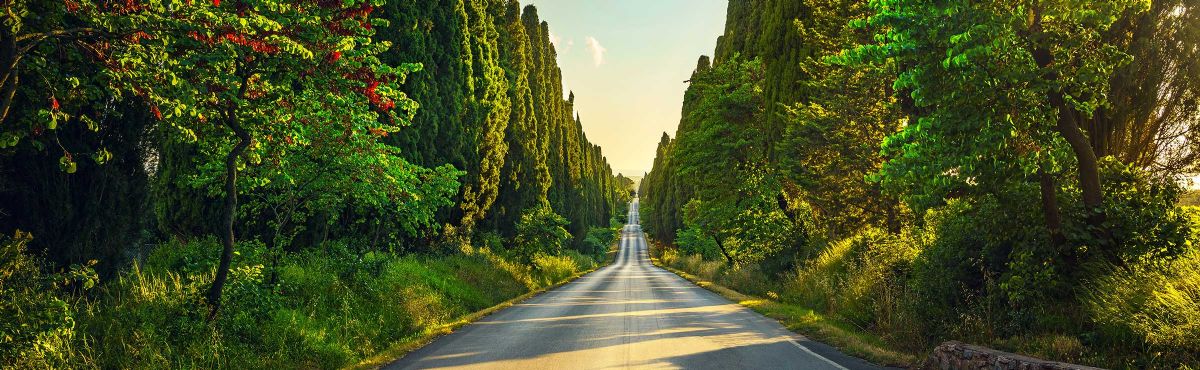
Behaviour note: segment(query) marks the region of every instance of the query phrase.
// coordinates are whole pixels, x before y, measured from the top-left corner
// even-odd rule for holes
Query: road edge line
[[[798,342],[793,339],[788,339],[788,342],[799,348],[809,354],[828,363],[838,369],[843,370],[849,370],[849,369],[838,363],[819,354],[804,346]]]
[[[778,322],[789,331],[803,338],[832,346],[847,355],[881,367],[891,367],[914,368],[922,360],[915,355],[901,352],[886,347],[869,346],[870,349],[887,353],[874,353],[850,344],[839,341],[835,335],[833,339],[826,340],[821,338],[821,333],[810,333],[819,338],[813,339],[802,330],[792,327],[782,318],[771,316],[746,303],[750,301],[768,302],[774,305],[783,305],[783,304],[769,299],[745,294],[730,288],[663,264],[651,254],[651,261],[657,267],[681,277],[702,288],[717,294],[738,305],[754,311],[767,318]]]
[[[558,283],[547,286],[540,289],[528,292],[488,308],[462,316],[453,322],[444,324],[435,328],[428,329],[410,339],[400,339],[385,349],[357,363],[341,368],[345,370],[369,370],[380,369],[403,358],[412,352],[424,347],[464,326],[468,325],[499,311],[563,286],[612,264],[615,260],[615,255],[611,247],[607,255],[611,255],[605,263],[581,272]],[[613,243],[619,251],[619,240]]]

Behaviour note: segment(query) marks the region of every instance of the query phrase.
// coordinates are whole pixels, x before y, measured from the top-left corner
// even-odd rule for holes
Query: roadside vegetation
[[[571,279],[604,263],[632,196],[634,181],[613,171],[598,146],[589,142],[562,86],[547,23],[516,0],[390,1],[48,1],[20,0],[3,3],[0,20],[0,198],[0,369],[107,368],[168,369],[191,368],[335,368],[388,362],[386,357],[473,317],[476,312]]]
[[[1040,1],[948,3],[913,1],[865,2],[750,0],[730,2],[725,35],[718,40],[715,57],[702,57],[691,79],[676,136],[663,135],[653,167],[640,186],[643,227],[657,240],[660,263],[748,295],[751,307],[763,299],[774,303],[763,311],[797,311],[801,331],[885,362],[918,361],[944,340],[958,340],[1049,359],[1110,368],[1175,368],[1200,366],[1200,310],[1200,215],[1193,192],[1185,192],[1179,183],[1196,172],[1200,150],[1200,37],[1200,2],[1189,0],[1063,2]],[[856,348],[874,348],[903,356],[873,356]]]
[[[239,254],[235,257],[225,307],[231,313],[210,324],[205,318],[203,294],[211,284],[217,261],[211,251],[219,245],[214,239],[167,243],[108,282],[95,287],[96,275],[74,270],[60,274],[45,274],[39,261],[25,253],[26,235],[16,239],[6,237],[0,269],[4,276],[5,294],[6,334],[10,334],[0,352],[7,366],[18,368],[339,368],[350,366],[387,348],[416,340],[467,315],[527,293],[557,284],[596,267],[605,256],[587,256],[571,250],[558,255],[538,254],[530,265],[485,247],[464,246],[462,252],[447,256],[400,255],[387,252],[358,250],[340,243],[286,256],[274,263],[261,245],[239,245]],[[63,293],[64,288],[76,288],[81,294]],[[265,267],[277,262],[276,270]]]

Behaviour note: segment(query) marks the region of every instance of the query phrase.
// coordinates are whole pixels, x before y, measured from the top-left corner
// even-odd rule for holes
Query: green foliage
[[[80,290],[91,289],[97,282],[97,276],[89,267],[76,265],[66,272],[56,274],[45,272],[46,266],[38,259],[28,254],[26,246],[31,239],[31,235],[17,231],[14,236],[0,236],[0,316],[0,363],[4,363],[6,367],[23,368],[65,368],[73,365],[84,346],[79,341],[76,325],[78,315],[73,309],[74,298],[66,296],[61,290],[68,287]]]
[[[838,58],[838,62],[893,61],[904,66],[893,85],[912,100],[913,111],[903,132],[890,136],[883,144],[884,157],[890,158],[879,175],[884,187],[903,194],[915,210],[923,210],[939,204],[950,192],[990,193],[1042,171],[1054,173],[1091,159],[1079,153],[1085,148],[1066,145],[1079,129],[1072,127],[1059,114],[1087,117],[1106,104],[1103,93],[1113,69],[1129,63],[1129,58],[1101,36],[1123,12],[1137,12],[1147,2],[1131,0],[1080,3],[1060,2],[1022,2],[1003,7],[990,3],[968,4],[934,4],[917,1],[873,5],[876,13],[867,20],[855,23],[888,33],[878,35],[878,44],[863,45]]]
[[[1116,253],[1110,260],[1117,260],[1127,264],[1148,263],[1154,261],[1168,261],[1188,252],[1193,247],[1189,245],[1195,223],[1187,211],[1178,205],[1182,190],[1179,185],[1168,179],[1155,178],[1146,172],[1120,162],[1109,156],[1101,164],[1101,177],[1104,181],[1106,200],[1104,212],[1108,217],[1105,226],[1117,243],[1117,247],[1101,252]],[[1082,245],[1089,245],[1088,236],[1082,229],[1074,233]]]
[[[566,242],[571,239],[571,234],[566,231],[565,227],[568,226],[568,221],[548,207],[542,206],[527,210],[522,216],[516,227],[516,235],[512,242],[512,251],[519,259],[528,263],[534,263],[539,255],[547,254],[553,256],[561,255]]]
[[[533,257],[532,265],[534,269],[541,276],[540,285],[547,286],[564,281],[574,276],[578,273],[585,270],[589,270],[595,267],[595,262],[591,258],[574,251],[568,251],[560,255],[538,254]]]
[[[888,344],[917,354],[944,340],[959,339],[1068,361],[1137,368],[1191,366],[1189,339],[1165,328],[1171,322],[1188,329],[1191,298],[1186,277],[1167,272],[1192,259],[1196,221],[1179,205],[1180,189],[1171,181],[1195,166],[1196,64],[1195,0],[1047,1],[988,2],[736,0],[729,3],[725,33],[717,41],[716,58],[701,58],[690,82],[676,139],[663,134],[652,169],[640,186],[642,221],[652,237],[677,244],[660,250],[661,262],[744,291],[764,291],[754,274],[774,279],[795,264],[795,276],[785,276],[782,299],[809,307],[858,328],[878,333]],[[726,262],[711,261],[714,249],[723,252]],[[1120,307],[1096,308],[1109,299]]]
[[[200,299],[211,279],[217,262],[210,252],[218,244],[214,239],[196,242],[164,244],[141,263],[100,288],[100,295],[93,301],[62,305],[64,311],[75,316],[79,332],[90,338],[107,338],[66,356],[68,363],[107,368],[278,368],[282,367],[343,368],[401,341],[405,341],[459,319],[464,315],[489,307],[536,288],[548,286],[594,266],[592,259],[572,253],[561,257],[538,256],[536,269],[510,262],[481,248],[458,255],[435,258],[397,255],[385,252],[354,253],[355,248],[339,243],[327,245],[325,249],[286,255],[280,262],[276,283],[270,283],[269,255],[262,244],[239,244],[225,301],[226,312],[210,325]],[[79,334],[71,339],[77,344],[85,337]]]
[[[750,264],[759,262],[783,250],[793,237],[794,226],[777,202],[780,186],[773,172],[766,164],[765,142],[768,136],[761,117],[762,93],[760,85],[763,78],[762,65],[757,61],[744,62],[735,57],[729,62],[709,67],[703,62],[694,74],[685,99],[685,115],[680,125],[679,138],[673,142],[664,136],[655,169],[647,179],[649,188],[645,191],[649,205],[647,213],[661,219],[652,219],[647,225],[660,237],[674,234],[662,229],[682,222],[687,229],[702,234],[715,242],[720,253],[729,263]],[[688,192],[670,188],[671,183],[688,183]],[[668,168],[672,173],[661,173]]]
[[[1039,310],[1040,305],[1049,303],[1046,298],[1064,295],[1070,289],[1061,273],[1051,261],[1057,257],[1045,241],[1044,234],[1020,225],[1018,220],[1029,218],[1028,214],[1016,213],[993,198],[982,198],[976,202],[954,201],[939,210],[929,212],[925,218],[924,237],[928,238],[924,249],[913,264],[913,278],[909,284],[921,305],[920,320],[928,324],[927,330],[935,337],[981,333],[998,336],[1013,333],[1016,329],[1027,328],[1032,314],[1047,314]],[[954,317],[968,317],[965,323],[953,324],[946,319]],[[1003,233],[980,232],[980,230],[1009,230]]]
[[[589,229],[586,237],[582,240],[577,248],[579,252],[585,255],[596,256],[604,256],[608,251],[610,246],[614,244],[618,235],[620,228],[616,227],[604,228],[594,227]]]
[[[702,232],[692,229],[686,229],[677,233],[674,243],[677,247],[679,252],[686,256],[697,255],[708,261],[718,260],[723,258],[715,240]]]
[[[387,18],[395,21],[381,30],[381,38],[395,42],[397,47],[385,55],[385,60],[396,62],[415,60],[430,68],[429,73],[416,74],[403,90],[424,105],[413,120],[426,129],[403,131],[390,140],[406,150],[407,157],[429,167],[448,163],[465,170],[464,187],[457,198],[458,210],[441,213],[438,221],[477,227],[512,237],[523,210],[548,204],[571,222],[569,232],[582,239],[590,226],[603,226],[625,200],[599,147],[588,142],[580,123],[574,115],[573,98],[563,100],[562,78],[549,36],[549,26],[538,18],[536,7],[521,8],[518,1],[451,0],[441,1],[406,1],[393,1],[383,7]]]

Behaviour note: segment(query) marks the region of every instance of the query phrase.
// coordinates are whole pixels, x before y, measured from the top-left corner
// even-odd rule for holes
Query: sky
[[[541,19],[548,22],[562,71],[565,90],[575,92],[575,105],[589,140],[600,146],[615,172],[639,176],[651,169],[658,141],[664,131],[674,136],[680,117],[686,84],[701,55],[712,55],[717,39],[724,31],[727,0],[521,0],[522,5],[535,4]]]

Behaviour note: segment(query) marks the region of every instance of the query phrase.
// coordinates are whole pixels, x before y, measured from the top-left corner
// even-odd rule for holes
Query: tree
[[[1193,0],[1151,1],[1150,9],[1144,12],[1126,11],[1102,36],[1105,40],[1131,56],[1134,61],[1116,69],[1112,75],[1107,92],[1108,105],[1099,107],[1090,119],[1085,119],[1083,125],[1098,157],[1113,155],[1123,163],[1154,171],[1160,176],[1176,175],[1182,172],[1194,170],[1200,150],[1200,47],[1200,1]]]
[[[882,30],[879,44],[861,46],[846,54],[842,61],[883,61],[893,57],[902,70],[894,85],[909,94],[917,111],[903,131],[888,138],[883,149],[889,159],[881,172],[884,185],[904,190],[921,210],[956,191],[994,192],[1005,185],[1043,173],[1054,173],[1074,167],[1088,221],[1097,240],[1104,244],[1102,194],[1097,156],[1081,123],[1103,105],[1112,71],[1130,61],[1128,57],[1102,36],[1122,13],[1142,11],[1143,1],[1110,1],[1090,2],[1034,0],[1017,2],[988,2],[968,4],[935,4],[917,1],[903,1],[875,5],[876,15],[856,24]],[[1053,191],[1043,191],[1048,206],[1055,204]],[[1050,233],[1062,229],[1047,217]],[[1053,216],[1058,210],[1046,209],[1046,215]]]
[[[521,6],[516,0],[508,1],[503,17],[497,17],[500,34],[499,40],[502,64],[509,82],[509,96],[512,106],[506,139],[508,149],[502,170],[501,185],[497,202],[498,208],[492,215],[494,229],[510,232],[524,210],[542,204],[548,204],[547,198],[551,181],[547,161],[541,147],[538,126],[543,124],[536,115],[537,101],[531,86],[531,73],[536,67],[531,51],[533,45],[521,17]]]
[[[560,255],[565,243],[572,238],[565,228],[570,223],[547,206],[539,206],[525,211],[516,226],[515,236],[512,243],[516,253],[526,265],[532,262],[534,257],[539,254]]]
[[[238,189],[261,187],[275,181],[289,181],[304,170],[290,164],[303,152],[334,161],[353,173],[344,180],[370,184],[374,178],[396,188],[372,188],[384,194],[358,194],[369,201],[387,198],[400,204],[424,198],[435,205],[447,186],[452,186],[455,174],[449,167],[430,172],[407,164],[379,139],[408,124],[417,105],[397,90],[407,74],[420,70],[420,65],[408,64],[395,67],[382,64],[376,56],[390,45],[385,42],[372,42],[373,26],[385,23],[371,16],[375,1],[292,3],[267,0],[250,2],[200,4],[157,9],[164,31],[148,34],[144,50],[132,50],[128,58],[162,56],[157,62],[162,72],[146,78],[162,88],[143,92],[156,117],[186,140],[196,140],[202,157],[214,159],[201,164],[199,182],[225,198],[220,234],[223,248],[215,279],[206,297],[212,308],[210,318],[217,314],[234,249],[234,223],[239,210]],[[250,177],[239,183],[238,176],[246,168]],[[421,188],[421,184],[438,184],[431,189]],[[417,206],[418,212],[429,212],[428,207]]]
[[[763,119],[763,99],[761,85],[764,75],[760,61],[742,61],[736,58],[703,70],[694,75],[684,103],[689,109],[680,127],[672,158],[678,165],[675,176],[688,181],[695,192],[684,208],[684,224],[712,237],[729,264],[756,263],[783,249],[792,228],[775,199],[781,190],[775,172],[768,164],[768,141],[775,140],[768,135],[771,130]]]
[[[884,162],[878,147],[885,137],[896,132],[903,120],[890,88],[890,80],[896,71],[890,62],[855,65],[838,65],[829,60],[845,49],[871,41],[871,32],[850,27],[849,21],[866,15],[868,10],[866,2],[847,0],[803,1],[808,18],[796,24],[799,42],[814,51],[787,68],[802,70],[804,78],[795,82],[806,98],[789,106],[785,135],[781,140],[779,165],[784,174],[784,202],[793,213],[809,213],[816,226],[831,236],[853,232],[866,225],[887,226],[892,232],[899,232],[900,210],[894,197],[885,195],[877,182],[867,181],[868,176],[877,172]]]

